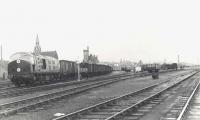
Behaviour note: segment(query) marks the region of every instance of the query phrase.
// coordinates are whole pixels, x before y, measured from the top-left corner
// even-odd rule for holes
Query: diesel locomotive
[[[106,65],[96,64],[83,63],[77,64],[77,63],[73,61],[63,60],[59,60],[56,58],[51,56],[39,54],[40,55],[34,55],[34,53],[20,52],[16,53],[11,56],[12,61],[8,63],[8,78],[17,86],[21,86],[23,85],[28,86],[32,86],[38,84],[43,84],[47,83],[52,82],[64,81],[72,79],[76,79],[78,75],[78,67],[80,67],[80,73],[82,77],[88,77],[96,75],[106,74],[112,72],[112,67]]]

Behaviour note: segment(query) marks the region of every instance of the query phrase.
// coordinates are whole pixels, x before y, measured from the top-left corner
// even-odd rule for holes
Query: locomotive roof
[[[33,63],[33,55],[31,53],[25,52],[18,52],[16,53],[15,53],[9,57],[11,58],[9,59],[13,60],[22,59]]]
[[[10,57],[11,61],[12,60],[22,59],[30,62],[33,63],[34,55],[34,53],[24,52],[17,52],[15,53],[11,56]],[[48,52],[43,52],[39,55],[36,56],[47,58],[49,59],[54,58],[56,60],[58,60],[58,56],[56,51],[46,51]]]

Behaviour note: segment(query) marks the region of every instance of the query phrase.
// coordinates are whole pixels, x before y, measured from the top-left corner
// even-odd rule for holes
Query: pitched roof
[[[48,56],[53,57],[57,59],[58,59],[58,55],[56,51],[47,51],[39,53],[44,56]]]

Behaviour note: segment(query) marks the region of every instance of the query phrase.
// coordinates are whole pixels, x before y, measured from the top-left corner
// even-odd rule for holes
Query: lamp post
[[[80,70],[80,62],[79,55],[76,61],[78,69],[77,73],[77,75],[78,73],[77,78],[78,76],[77,81],[80,81],[81,77]]]
[[[78,81],[80,81],[80,64],[81,63],[77,62],[78,68]]]
[[[178,61],[177,60],[178,64],[178,70],[180,67],[179,61],[180,62],[179,58],[180,60],[179,55],[177,55]]]

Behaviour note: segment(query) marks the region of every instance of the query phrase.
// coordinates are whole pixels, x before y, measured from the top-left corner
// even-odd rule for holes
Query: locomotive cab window
[[[34,73],[35,70],[35,64],[32,65],[33,71]]]
[[[46,69],[46,60],[44,59],[42,59],[43,67],[43,69]]]

